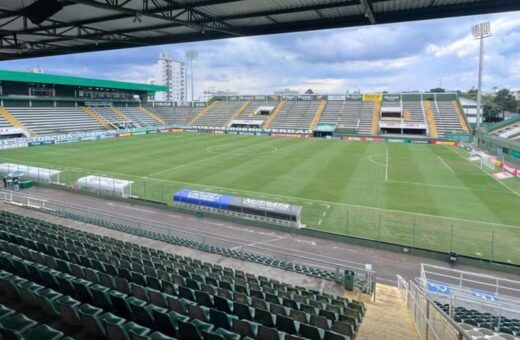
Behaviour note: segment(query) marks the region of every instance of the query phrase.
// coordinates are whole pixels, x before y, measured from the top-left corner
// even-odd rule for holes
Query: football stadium
[[[221,93],[197,100],[170,98],[172,83],[161,84],[4,69],[0,64],[0,236],[0,340],[21,339],[248,339],[258,340],[443,339],[520,340],[520,111],[493,121],[479,121],[491,106],[482,108],[480,80],[474,104],[460,91],[359,91],[355,93]],[[308,1],[201,0],[179,1],[37,0],[0,3],[0,61],[14,61],[45,57],[74,58],[78,53],[295,32],[376,25],[519,11],[520,2],[508,0],[384,0]],[[472,36],[482,44],[491,35],[489,22],[473,26]]]

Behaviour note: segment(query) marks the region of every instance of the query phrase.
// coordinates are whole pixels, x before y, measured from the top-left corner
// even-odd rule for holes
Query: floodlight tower
[[[194,99],[194,78],[193,65],[193,61],[198,58],[198,51],[194,50],[187,50],[185,53],[185,57],[190,61],[191,85],[191,100],[193,103]]]
[[[482,114],[481,101],[481,94],[483,66],[484,48],[484,39],[491,37],[491,25],[489,21],[487,22],[481,23],[472,27],[471,32],[474,38],[481,41],[480,42],[479,70],[478,77],[477,107],[476,127],[477,131],[480,126],[480,123]]]

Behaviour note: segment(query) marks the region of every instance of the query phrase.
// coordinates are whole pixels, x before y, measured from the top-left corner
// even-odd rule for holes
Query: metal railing
[[[402,298],[405,303],[413,321],[419,336],[421,340],[452,340],[473,339],[470,335],[436,305],[428,296],[425,292],[412,281],[407,281],[397,274],[398,283],[398,287]]]
[[[355,271],[357,281],[362,281],[369,292],[373,292],[376,280],[376,272],[366,269],[366,264],[350,261],[343,259],[303,251],[287,247],[269,246],[253,243],[249,240],[242,239],[236,236],[224,236],[220,233],[215,233],[200,229],[195,230],[191,228],[172,223],[165,223],[148,219],[144,219],[118,214],[101,209],[48,199],[14,191],[0,190],[0,201],[32,208],[42,208],[52,211],[68,212],[109,222],[137,228],[145,230],[183,238],[194,241],[216,245],[232,249],[239,249],[244,253],[248,253],[317,268],[335,273],[335,281],[342,282],[344,270]]]

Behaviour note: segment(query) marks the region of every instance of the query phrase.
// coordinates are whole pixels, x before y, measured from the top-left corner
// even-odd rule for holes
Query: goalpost
[[[497,157],[488,155],[481,153],[480,155],[481,163],[480,165],[481,169],[485,169],[484,168],[488,169],[492,171],[495,171],[497,166]]]

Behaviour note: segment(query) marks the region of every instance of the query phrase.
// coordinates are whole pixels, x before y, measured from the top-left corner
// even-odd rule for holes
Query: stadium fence
[[[94,175],[132,182],[132,199],[168,205],[171,209],[183,209],[175,206],[172,197],[173,193],[186,188],[223,194],[234,195],[299,205],[303,207],[302,214],[303,231],[308,230],[324,233],[325,237],[339,235],[352,239],[352,242],[367,240],[385,243],[404,252],[411,252],[415,249],[431,251],[446,254],[453,252],[474,259],[488,260],[508,265],[520,265],[520,254],[509,251],[520,245],[520,228],[511,225],[454,218],[402,211],[286,196],[273,194],[251,192],[242,190],[151,178],[131,176],[119,173],[96,171],[60,166],[52,166],[31,162],[22,162],[26,166],[32,166],[43,169],[60,171],[60,183],[47,183],[36,178],[35,182],[63,189],[82,190],[76,183],[79,178]],[[118,196],[119,191],[114,187],[112,191],[100,187],[99,190],[89,189],[90,193],[107,196]],[[0,163],[14,163],[8,159],[0,159]],[[196,214],[202,210],[181,210]]]
[[[426,293],[422,290],[412,281],[407,281],[402,277],[397,274],[398,284],[398,288],[402,299],[405,303],[410,314],[413,322],[419,335],[420,339],[443,340],[451,340],[474,339],[470,335],[448,316],[430,299]]]

